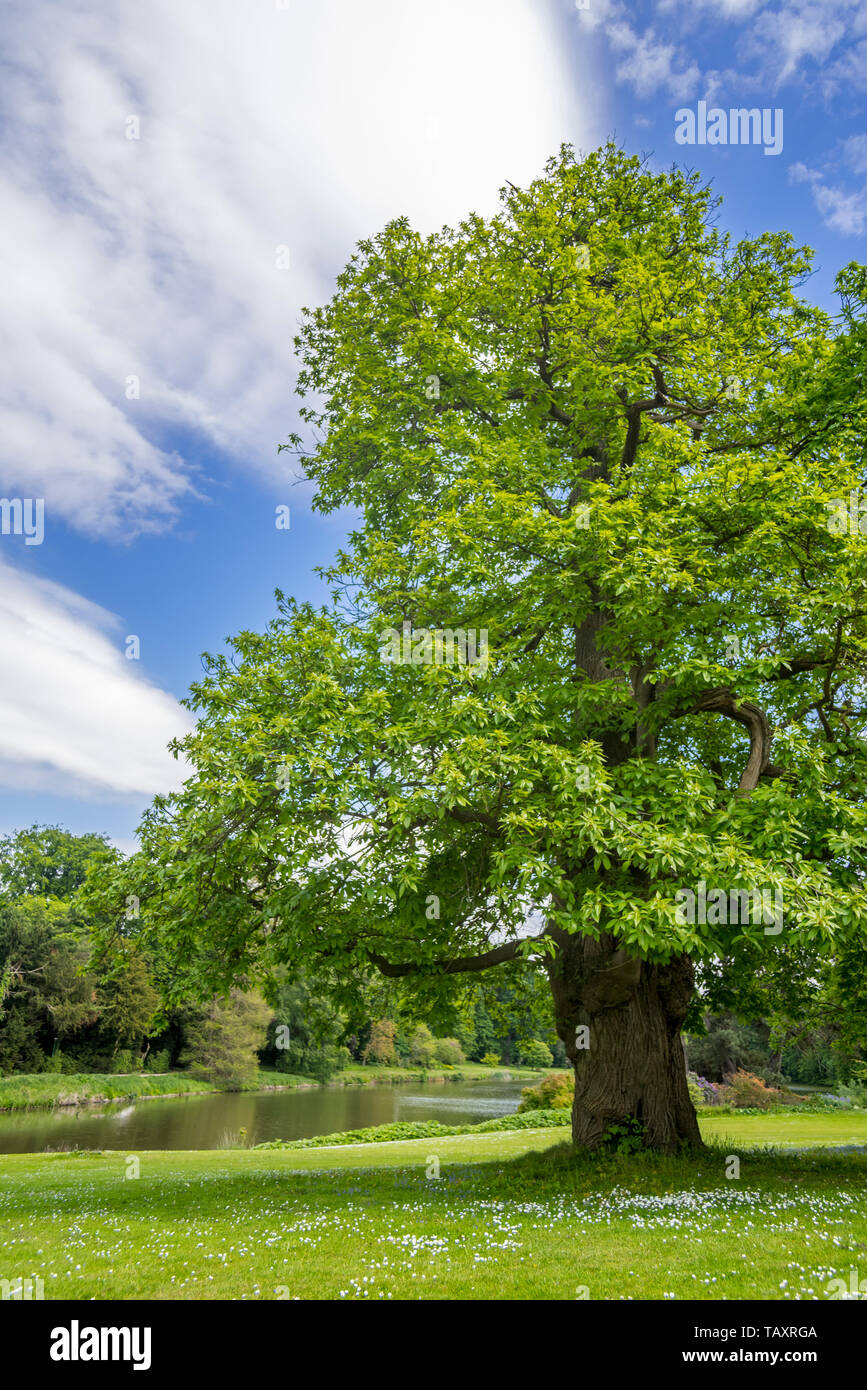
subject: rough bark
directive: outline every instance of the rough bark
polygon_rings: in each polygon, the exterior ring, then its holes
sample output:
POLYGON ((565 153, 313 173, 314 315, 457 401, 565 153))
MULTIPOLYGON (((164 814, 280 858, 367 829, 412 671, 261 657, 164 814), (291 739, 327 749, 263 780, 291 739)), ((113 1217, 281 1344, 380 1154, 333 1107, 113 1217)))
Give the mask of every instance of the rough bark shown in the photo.
POLYGON ((643 1124, 646 1147, 672 1153, 685 1145, 701 1146, 697 1117, 689 1097, 680 1032, 693 990, 693 966, 688 957, 677 957, 666 965, 654 965, 627 955, 609 935, 599 941, 577 936, 564 940, 549 967, 557 1030, 576 1075, 571 1134, 576 1145, 592 1149, 600 1146, 609 1127, 633 1117, 643 1124), (577 1045, 584 1035, 590 1046, 577 1045), (578 1034, 583 1025, 588 1034, 578 1034))

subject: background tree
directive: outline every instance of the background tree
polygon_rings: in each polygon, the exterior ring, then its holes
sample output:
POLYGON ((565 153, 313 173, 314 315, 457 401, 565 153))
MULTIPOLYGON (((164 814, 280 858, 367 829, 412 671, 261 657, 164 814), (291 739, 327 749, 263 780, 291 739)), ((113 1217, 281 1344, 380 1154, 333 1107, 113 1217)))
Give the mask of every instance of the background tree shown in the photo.
POLYGON ((114 953, 110 972, 100 980, 96 995, 100 1008, 102 1028, 107 1031, 113 1041, 112 1057, 120 1047, 139 1048, 152 1029, 160 1003, 159 995, 153 985, 148 965, 135 942, 122 942, 114 953))
POLYGON ((9 899, 36 896, 69 899, 83 882, 88 864, 95 858, 110 852, 106 836, 94 834, 76 835, 60 827, 34 824, 28 828, 0 838, 0 894, 9 899))
POLYGON ((717 201, 692 173, 657 174, 611 146, 579 160, 565 148, 528 189, 505 188, 500 213, 422 238, 401 218, 358 246, 329 303, 308 314, 298 342, 312 451, 293 438, 323 509, 355 505, 361 521, 330 574, 335 603, 322 613, 278 595, 278 615, 264 634, 241 633, 230 656, 211 657, 189 700, 199 724, 181 746, 193 771, 181 792, 155 801, 142 826, 143 854, 94 889, 99 912, 118 915, 125 892, 141 897, 142 929, 213 990, 277 961, 325 960, 349 989, 373 970, 410 983, 425 1017, 459 976, 530 956, 546 963, 558 1034, 575 1071, 574 1142, 594 1148, 615 1124, 637 1119, 648 1145, 666 1150, 701 1141, 687 1088, 680 1032, 694 999, 696 971, 766 952, 791 967, 797 952, 835 957, 864 938, 866 561, 861 533, 830 526, 835 501, 859 489, 865 455, 864 268, 849 266, 839 277, 844 313, 837 324, 797 296, 810 259, 782 232, 733 243, 716 226, 717 201), (765 921, 683 920, 676 894, 704 883, 721 893, 760 888, 784 898, 784 937, 767 934, 765 921), (490 654, 486 666, 430 662, 432 639, 416 635, 408 664, 383 660, 404 623, 417 630, 486 630, 490 654))
POLYGON ((192 1075, 201 1079, 219 1082, 228 1089, 236 1088, 253 1079, 258 1069, 257 1053, 263 1043, 270 1013, 266 1003, 258 994, 233 988, 226 999, 213 998, 200 1018, 190 1023, 188 1031, 188 1047, 183 1059, 192 1075))
POLYGON ((344 1043, 347 1031, 345 1019, 335 1009, 321 986, 304 971, 278 982, 268 998, 275 1014, 268 1028, 267 1043, 261 1054, 262 1060, 284 1072, 310 1075, 325 1083, 351 1059, 344 1043))
POLYGON ((397 1057, 395 1049, 395 1043, 396 1025, 391 1019, 379 1019, 373 1024, 370 1037, 363 1054, 363 1061, 386 1066, 393 1066, 397 1064, 397 1057))

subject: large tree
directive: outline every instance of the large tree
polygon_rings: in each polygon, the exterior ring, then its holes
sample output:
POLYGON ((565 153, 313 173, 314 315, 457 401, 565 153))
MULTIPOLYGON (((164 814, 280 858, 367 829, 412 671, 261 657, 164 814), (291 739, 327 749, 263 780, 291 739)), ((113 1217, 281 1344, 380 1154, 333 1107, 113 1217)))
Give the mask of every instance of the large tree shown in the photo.
POLYGON ((156 938, 176 969, 177 989, 224 989, 279 962, 320 961, 347 994, 371 969, 412 980, 423 1008, 459 976, 531 954, 546 960, 558 1031, 575 1071, 574 1142, 595 1148, 615 1122, 638 1120, 649 1147, 701 1142, 686 1083, 680 1031, 694 994, 696 968, 762 976, 864 944, 866 543, 834 503, 861 486, 865 438, 865 269, 850 265, 839 277, 844 313, 836 320, 798 296, 811 259, 782 232, 734 243, 716 227, 717 201, 694 173, 659 173, 611 146, 580 160, 565 148, 528 189, 504 188, 499 214, 422 237, 402 218, 357 247, 328 304, 307 314, 298 341, 302 411, 315 445, 292 436, 323 510, 355 506, 358 526, 331 572, 334 604, 319 612, 278 595, 278 615, 264 634, 241 633, 230 656, 211 657, 189 700, 199 725, 180 746, 191 772, 181 793, 157 800, 142 824, 142 854, 94 890, 109 919, 131 892, 141 900, 139 930, 156 938), (486 632, 487 660, 449 666, 421 629, 486 632), (765 890, 774 910, 734 924, 744 890, 765 890), (382 634, 408 624, 413 634, 406 663, 382 634))

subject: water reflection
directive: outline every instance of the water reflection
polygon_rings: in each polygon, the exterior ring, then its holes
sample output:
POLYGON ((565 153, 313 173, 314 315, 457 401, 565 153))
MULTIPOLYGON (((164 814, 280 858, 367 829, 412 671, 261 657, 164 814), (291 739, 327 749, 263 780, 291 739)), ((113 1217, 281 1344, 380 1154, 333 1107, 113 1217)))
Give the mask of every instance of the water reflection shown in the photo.
POLYGON ((299 1091, 204 1095, 140 1101, 120 1107, 106 1106, 46 1111, 36 1110, 0 1116, 0 1153, 29 1152, 63 1148, 102 1149, 194 1149, 222 1147, 245 1128, 249 1144, 277 1138, 294 1139, 399 1121, 436 1120, 451 1124, 475 1123, 516 1111, 524 1082, 442 1083, 434 1087, 421 1084, 338 1088, 312 1088, 299 1091))

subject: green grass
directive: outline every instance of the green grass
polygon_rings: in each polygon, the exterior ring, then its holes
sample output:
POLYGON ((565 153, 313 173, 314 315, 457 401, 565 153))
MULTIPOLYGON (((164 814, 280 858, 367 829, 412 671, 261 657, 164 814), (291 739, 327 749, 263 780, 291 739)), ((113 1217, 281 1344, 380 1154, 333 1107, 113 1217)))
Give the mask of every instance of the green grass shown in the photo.
MULTIPOLYGON (((477 1063, 466 1062, 452 1068, 436 1065, 427 1069, 416 1067, 409 1068, 353 1065, 337 1073, 326 1083, 330 1086, 368 1086, 395 1085, 410 1082, 443 1083, 469 1081, 498 1081, 509 1080, 529 1084, 542 1078, 547 1072, 538 1068, 511 1066, 488 1067, 477 1063)), ((291 1074, 264 1067, 260 1069, 260 1079, 270 1084, 316 1086, 316 1080, 309 1075, 291 1074)))
POLYGON ((771 1111, 761 1115, 740 1116, 736 1114, 718 1116, 704 1112, 699 1121, 702 1134, 705 1139, 725 1143, 730 1136, 734 1143, 743 1142, 763 1146, 782 1145, 788 1147, 823 1145, 867 1145, 867 1110, 801 1114, 792 1111, 782 1115, 771 1111))
POLYGON ((194 1092, 211 1092, 217 1088, 178 1072, 169 1074, 74 1074, 66 1075, 50 1073, 16 1075, 0 1078, 0 1112, 67 1104, 76 1098, 80 1101, 116 1100, 194 1092))
MULTIPOLYGON (((49 1073, 17 1074, 0 1078, 0 1112, 68 1104, 73 1096, 83 1103, 224 1090, 219 1084, 195 1080, 181 1070, 166 1074, 61 1074, 49 1073)), ((484 1067, 479 1064, 467 1063, 453 1069, 435 1068, 429 1070, 375 1067, 353 1067, 339 1073, 327 1084, 335 1086, 360 1086, 393 1085, 411 1082, 442 1083, 479 1080, 494 1081, 510 1080, 531 1082, 544 1074, 537 1069, 484 1067)), ((313 1077, 261 1067, 254 1079, 240 1089, 248 1091, 276 1088, 293 1089, 319 1085, 313 1077)))
MULTIPOLYGON (((728 1140, 690 1158, 575 1156, 558 1129, 476 1133, 330 1148, 140 1153, 140 1177, 128 1178, 130 1156, 118 1153, 7 1156, 0 1160, 0 1278, 43 1277, 46 1298, 576 1299, 586 1287, 589 1298, 825 1298, 830 1278, 867 1277, 867 1157, 824 1149, 796 1155, 758 1146, 774 1141, 778 1116, 726 1117, 728 1140), (740 1156, 740 1178, 726 1178, 727 1155, 740 1156)), ((796 1123, 824 1125, 826 1141, 849 1116, 799 1116, 796 1123)))

